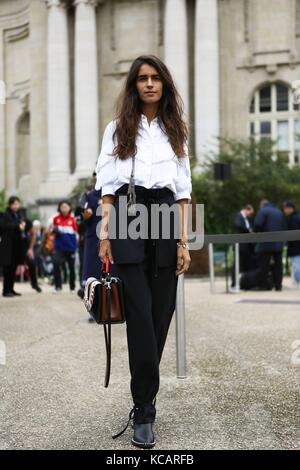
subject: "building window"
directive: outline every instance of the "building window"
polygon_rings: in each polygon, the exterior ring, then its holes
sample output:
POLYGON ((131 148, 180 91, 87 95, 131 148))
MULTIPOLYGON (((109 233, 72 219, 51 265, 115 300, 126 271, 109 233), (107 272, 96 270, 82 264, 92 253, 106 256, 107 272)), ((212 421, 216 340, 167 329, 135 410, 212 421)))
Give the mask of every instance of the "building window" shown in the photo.
POLYGON ((280 83, 275 83, 263 86, 256 91, 251 98, 249 109, 249 126, 248 130, 249 136, 256 140, 267 139, 271 139, 276 142, 275 149, 278 157, 286 159, 291 165, 300 164, 300 124, 299 107, 293 103, 293 97, 291 88, 284 84, 280 83))
POLYGON ((261 89, 260 88, 259 95, 259 110, 261 113, 264 112, 271 112, 271 88, 272 87, 268 86, 261 89))
POLYGON ((287 87, 283 85, 277 84, 276 87, 276 110, 279 111, 288 111, 289 108, 288 103, 288 99, 289 91, 287 87))
POLYGON ((260 124, 260 134, 261 138, 267 139, 271 139, 271 122, 269 121, 261 121, 260 124))

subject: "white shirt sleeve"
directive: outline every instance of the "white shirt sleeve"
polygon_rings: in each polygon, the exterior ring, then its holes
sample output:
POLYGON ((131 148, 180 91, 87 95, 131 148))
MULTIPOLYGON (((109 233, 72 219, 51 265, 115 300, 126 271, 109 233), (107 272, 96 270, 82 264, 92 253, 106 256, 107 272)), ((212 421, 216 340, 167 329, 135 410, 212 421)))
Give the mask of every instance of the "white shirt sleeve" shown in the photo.
POLYGON ((97 190, 101 189, 101 196, 109 194, 115 195, 114 188, 114 184, 117 179, 116 165, 115 161, 116 157, 111 155, 112 152, 115 146, 113 139, 113 134, 115 130, 116 126, 115 121, 110 121, 107 125, 104 131, 100 153, 95 170, 97 177, 95 188, 97 190))
POLYGON ((178 158, 178 176, 175 184, 176 188, 176 192, 174 196, 175 201, 182 199, 188 199, 189 203, 191 200, 192 184, 190 164, 190 160, 188 154, 188 146, 185 142, 184 147, 186 155, 187 156, 178 158))

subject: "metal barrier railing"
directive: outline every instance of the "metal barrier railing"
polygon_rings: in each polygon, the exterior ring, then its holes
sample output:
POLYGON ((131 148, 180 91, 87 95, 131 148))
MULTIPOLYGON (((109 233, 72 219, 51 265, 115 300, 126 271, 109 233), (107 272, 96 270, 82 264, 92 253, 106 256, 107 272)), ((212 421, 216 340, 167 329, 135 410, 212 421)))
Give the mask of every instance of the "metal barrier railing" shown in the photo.
POLYGON ((253 243, 274 242, 279 241, 283 242, 300 240, 300 230, 291 230, 289 231, 265 232, 253 232, 246 234, 232 234, 210 235, 206 235, 204 238, 204 243, 208 244, 209 260, 210 289, 211 293, 215 292, 214 260, 214 253, 213 244, 226 244, 230 245, 234 244, 235 248, 234 250, 235 254, 235 286, 230 289, 230 293, 240 293, 239 278, 239 243, 253 243))
MULTIPOLYGON (((240 292, 239 281, 239 243, 258 243, 279 241, 283 242, 300 240, 300 230, 291 230, 289 231, 267 232, 254 232, 247 234, 238 234, 204 235, 204 244, 208 245, 209 261, 210 291, 214 294, 214 283, 215 279, 214 270, 214 255, 213 244, 222 244, 235 245, 235 285, 231 292, 240 292)), ((180 274, 178 281, 176 304, 176 346, 177 368, 177 378, 187 378, 187 373, 185 323, 185 312, 184 289, 184 275, 180 274)))

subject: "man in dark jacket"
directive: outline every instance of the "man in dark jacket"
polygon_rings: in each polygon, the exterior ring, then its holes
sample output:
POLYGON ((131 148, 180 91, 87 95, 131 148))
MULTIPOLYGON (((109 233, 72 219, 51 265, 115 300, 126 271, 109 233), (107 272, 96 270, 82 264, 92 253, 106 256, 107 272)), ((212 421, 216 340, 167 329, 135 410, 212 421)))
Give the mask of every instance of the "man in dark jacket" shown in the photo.
MULTIPOLYGON (((241 279, 241 288, 250 288, 258 286, 261 287, 271 288, 273 284, 269 284, 269 272, 272 271, 272 274, 275 290, 280 291, 282 288, 283 269, 282 264, 282 256, 283 242, 264 242, 257 244, 256 249, 258 256, 258 269, 247 274, 241 279), (272 268, 271 262, 275 263, 272 268)), ((261 201, 259 210, 255 218, 254 225, 254 232, 266 232, 281 231, 286 229, 286 222, 283 213, 269 201, 265 199, 261 201)))
POLYGON ((42 291, 40 286, 38 284, 36 265, 34 251, 34 247, 36 239, 36 234, 31 221, 26 217, 26 213, 25 209, 22 209, 23 217, 22 217, 25 222, 25 232, 24 230, 25 235, 23 241, 23 258, 21 261, 22 264, 26 263, 28 267, 29 271, 31 285, 32 289, 36 290, 39 294, 42 291))
MULTIPOLYGON (((294 283, 298 286, 300 286, 300 240, 295 241, 291 241, 287 242, 287 254, 289 258, 290 256, 292 267, 294 283)), ((284 213, 287 217, 287 230, 300 230, 300 216, 296 209, 295 205, 290 201, 285 201, 283 205, 283 209, 284 213)))
POLYGON ((0 263, 3 267, 3 297, 13 297, 20 294, 14 291, 14 278, 17 265, 21 262, 23 251, 23 244, 22 240, 24 237, 24 233, 26 225, 26 221, 21 219, 20 208, 20 199, 15 196, 11 196, 8 201, 8 206, 6 210, 2 215, 0 219, 0 263))
MULTIPOLYGON (((250 223, 249 219, 254 213, 253 207, 248 203, 245 207, 235 215, 233 226, 233 233, 237 234, 242 233, 251 233, 253 230, 250 223)), ((239 272, 242 273, 249 271, 254 268, 254 263, 253 259, 254 255, 254 245, 250 243, 239 243, 239 272)), ((231 287, 235 286, 235 263, 234 261, 232 271, 232 283, 231 287)))

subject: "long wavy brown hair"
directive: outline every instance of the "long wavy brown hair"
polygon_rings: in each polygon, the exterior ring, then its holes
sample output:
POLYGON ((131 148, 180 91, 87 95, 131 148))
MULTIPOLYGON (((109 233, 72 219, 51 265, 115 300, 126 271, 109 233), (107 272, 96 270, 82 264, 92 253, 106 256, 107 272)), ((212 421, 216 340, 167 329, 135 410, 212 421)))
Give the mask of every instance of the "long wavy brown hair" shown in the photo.
POLYGON ((188 126, 183 117, 183 101, 176 88, 171 75, 165 64, 157 57, 153 55, 143 55, 136 58, 131 66, 127 76, 122 90, 116 102, 116 129, 113 136, 113 139, 117 138, 117 144, 114 149, 112 155, 117 156, 122 160, 136 154, 137 150, 136 143, 136 138, 142 111, 142 102, 139 96, 136 84, 139 71, 141 65, 146 64, 153 66, 161 77, 163 86, 162 95, 158 105, 158 113, 157 111, 158 122, 161 128, 167 135, 173 150, 177 157, 185 157, 184 144, 188 138, 188 126), (162 122, 165 128, 161 126, 162 122))

